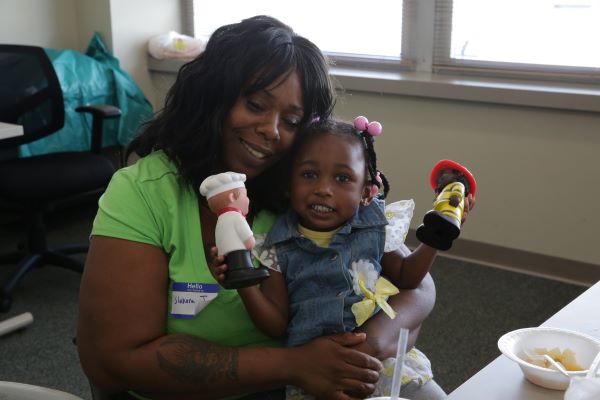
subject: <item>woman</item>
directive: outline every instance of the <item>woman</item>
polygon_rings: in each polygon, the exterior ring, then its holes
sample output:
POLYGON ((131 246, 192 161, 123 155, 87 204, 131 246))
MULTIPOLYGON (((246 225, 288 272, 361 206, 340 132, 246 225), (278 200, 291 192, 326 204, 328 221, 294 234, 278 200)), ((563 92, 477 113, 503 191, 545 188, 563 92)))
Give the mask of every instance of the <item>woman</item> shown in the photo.
MULTIPOLYGON (((392 321, 375 317, 365 327, 366 335, 344 334, 322 337, 295 348, 284 349, 258 331, 251 322, 235 290, 218 290, 207 265, 218 262, 214 247, 215 217, 197 191, 206 176, 229 170, 246 174, 251 207, 249 220, 255 233, 267 232, 276 215, 287 207, 283 180, 286 175, 287 156, 299 129, 314 119, 330 116, 334 103, 334 93, 328 74, 326 61, 316 46, 274 18, 259 16, 217 29, 210 39, 204 53, 182 68, 161 112, 132 144, 130 149, 143 157, 134 165, 117 172, 99 204, 80 292, 78 346, 82 367, 92 383, 108 392, 128 391, 154 399, 209 399, 267 391, 293 384, 318 397, 328 399, 363 398, 373 391, 381 364, 376 357, 395 354, 398 327, 411 328, 414 342, 419 326, 433 306, 434 289, 430 278, 418 289, 400 294, 391 304, 402 316, 392 321)), ((262 393, 255 398, 268 398, 262 393)))

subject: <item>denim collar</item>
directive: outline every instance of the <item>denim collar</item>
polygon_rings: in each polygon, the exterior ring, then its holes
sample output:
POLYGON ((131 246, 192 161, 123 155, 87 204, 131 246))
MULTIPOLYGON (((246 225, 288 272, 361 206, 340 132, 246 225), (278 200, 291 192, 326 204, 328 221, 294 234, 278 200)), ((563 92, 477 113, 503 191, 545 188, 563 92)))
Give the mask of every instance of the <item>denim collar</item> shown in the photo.
MULTIPOLYGON (((346 235, 357 229, 362 229, 370 227, 386 225, 388 224, 384 214, 385 204, 384 200, 375 199, 367 206, 360 205, 354 216, 341 227, 335 236, 342 235, 346 235)), ((297 229, 298 223, 298 217, 294 210, 290 209, 277 220, 266 237, 265 244, 267 248, 290 239, 301 236, 297 229)))

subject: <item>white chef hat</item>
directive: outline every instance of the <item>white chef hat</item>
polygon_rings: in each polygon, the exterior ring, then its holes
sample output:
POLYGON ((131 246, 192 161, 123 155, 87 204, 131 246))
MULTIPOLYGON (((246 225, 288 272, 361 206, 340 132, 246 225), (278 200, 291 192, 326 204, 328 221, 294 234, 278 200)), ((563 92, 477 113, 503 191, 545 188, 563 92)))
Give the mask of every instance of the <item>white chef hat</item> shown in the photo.
POLYGON ((225 172, 207 177, 200 185, 200 193, 208 199, 220 193, 236 188, 241 188, 245 187, 244 183, 246 179, 246 175, 241 173, 229 172, 225 172))

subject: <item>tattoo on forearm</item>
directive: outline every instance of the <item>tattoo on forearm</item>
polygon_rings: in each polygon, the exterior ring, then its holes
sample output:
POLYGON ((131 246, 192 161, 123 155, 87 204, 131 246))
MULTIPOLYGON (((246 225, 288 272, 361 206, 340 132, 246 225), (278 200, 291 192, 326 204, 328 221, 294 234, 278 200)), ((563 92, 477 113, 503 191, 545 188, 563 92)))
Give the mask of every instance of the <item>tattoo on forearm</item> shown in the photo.
POLYGON ((162 342, 156 354, 161 369, 173 375, 183 382, 201 383, 218 380, 238 381, 238 372, 239 350, 235 348, 227 348, 210 343, 186 335, 173 335, 162 342))

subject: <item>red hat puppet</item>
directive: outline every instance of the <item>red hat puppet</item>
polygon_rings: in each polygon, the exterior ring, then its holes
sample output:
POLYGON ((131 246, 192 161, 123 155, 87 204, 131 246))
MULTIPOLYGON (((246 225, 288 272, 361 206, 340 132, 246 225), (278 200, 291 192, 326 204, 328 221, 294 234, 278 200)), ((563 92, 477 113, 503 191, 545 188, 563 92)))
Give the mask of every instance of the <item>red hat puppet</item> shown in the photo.
POLYGON ((468 183, 469 189, 468 187, 464 195, 472 194, 474 199, 476 195, 477 184, 475 179, 471 172, 465 167, 458 163, 454 161, 445 159, 446 160, 440 160, 434 167, 431 172, 430 179, 430 184, 432 189, 436 190, 438 186, 438 177, 441 171, 445 169, 449 169, 453 170, 458 171, 464 176, 468 183))
POLYGON ((441 160, 432 169, 430 177, 430 184, 437 196, 432 210, 425 214, 422 225, 418 227, 416 234, 418 239, 425 244, 440 250, 447 250, 451 248, 454 239, 459 237, 464 206, 464 197, 470 194, 475 197, 477 189, 477 183, 471 172, 465 167, 451 160, 441 160))

